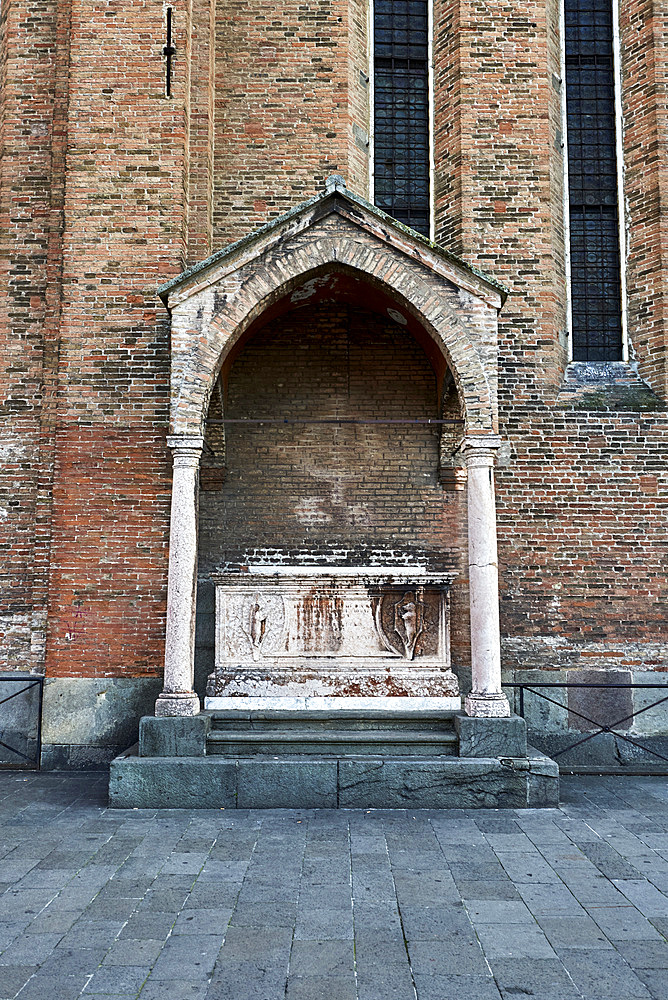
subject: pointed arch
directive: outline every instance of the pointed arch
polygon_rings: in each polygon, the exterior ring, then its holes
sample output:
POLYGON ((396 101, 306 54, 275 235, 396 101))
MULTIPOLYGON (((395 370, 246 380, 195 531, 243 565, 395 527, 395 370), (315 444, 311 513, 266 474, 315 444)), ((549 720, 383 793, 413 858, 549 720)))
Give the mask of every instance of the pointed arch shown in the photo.
POLYGON ((263 316, 268 318, 281 302, 290 303, 335 274, 344 274, 392 302, 416 330, 420 329, 453 375, 459 396, 468 433, 492 433, 496 426, 496 310, 441 275, 435 274, 420 262, 349 225, 340 233, 303 234, 286 245, 275 247, 220 274, 211 275, 206 285, 173 307, 173 333, 171 434, 201 434, 215 381, 223 365, 251 329, 263 316))

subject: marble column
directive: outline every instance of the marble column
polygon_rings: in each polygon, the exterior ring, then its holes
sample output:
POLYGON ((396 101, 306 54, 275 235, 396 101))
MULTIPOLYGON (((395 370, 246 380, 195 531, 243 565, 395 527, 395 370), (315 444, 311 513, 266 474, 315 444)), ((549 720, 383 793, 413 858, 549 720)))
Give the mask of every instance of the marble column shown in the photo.
POLYGON ((197 573, 199 464, 204 439, 199 436, 170 436, 166 442, 173 451, 173 473, 170 529, 166 640, 163 690, 156 701, 155 716, 193 716, 200 712, 200 701, 193 689, 194 673, 194 647, 197 573))
POLYGON ((498 568, 495 497, 494 486, 494 463, 500 440, 496 435, 467 436, 462 449, 466 460, 468 477, 468 527, 472 689, 465 702, 466 715, 476 717, 504 717, 510 715, 509 703, 501 688, 498 568))

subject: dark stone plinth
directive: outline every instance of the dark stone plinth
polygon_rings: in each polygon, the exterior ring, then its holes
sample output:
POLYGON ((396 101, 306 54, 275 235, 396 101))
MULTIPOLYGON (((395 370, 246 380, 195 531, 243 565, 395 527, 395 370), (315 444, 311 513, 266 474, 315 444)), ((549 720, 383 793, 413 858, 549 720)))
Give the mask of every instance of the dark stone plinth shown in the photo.
POLYGON ((535 751, 520 758, 392 757, 321 757, 256 755, 252 757, 140 757, 130 750, 113 761, 110 772, 109 799, 111 807, 124 808, 376 808, 515 808, 558 805, 559 773, 557 764, 535 751))
POLYGON ((189 757, 139 757, 131 749, 115 759, 110 766, 109 785, 109 805, 116 808, 211 808, 232 807, 236 806, 236 762, 218 759, 189 757))
POLYGON ((527 774, 521 761, 518 768, 503 766, 500 761, 485 759, 451 761, 444 767, 443 762, 435 759, 420 761, 419 767, 411 760, 367 760, 340 761, 339 805, 346 808, 520 808, 527 805, 527 774))
POLYGON ((568 681, 576 683, 600 685, 595 687, 573 687, 568 689, 568 724, 571 729, 582 732, 593 732, 600 726, 610 725, 622 720, 614 727, 619 730, 627 730, 632 726, 633 704, 633 690, 629 687, 606 687, 601 685, 614 684, 630 685, 632 678, 631 672, 626 670, 592 670, 572 670, 568 672, 568 681))
POLYGON ((139 735, 139 756, 143 758, 166 757, 202 757, 206 755, 206 740, 211 722, 210 715, 202 713, 192 717, 163 717, 145 716, 140 720, 139 735))
POLYGON ((478 758, 518 758, 525 757, 527 753, 526 722, 520 717, 515 715, 505 718, 473 718, 459 712, 455 717, 455 727, 459 740, 459 757, 478 758))
POLYGON ((238 759, 237 780, 237 808, 337 808, 337 759, 281 758, 252 757, 238 759))

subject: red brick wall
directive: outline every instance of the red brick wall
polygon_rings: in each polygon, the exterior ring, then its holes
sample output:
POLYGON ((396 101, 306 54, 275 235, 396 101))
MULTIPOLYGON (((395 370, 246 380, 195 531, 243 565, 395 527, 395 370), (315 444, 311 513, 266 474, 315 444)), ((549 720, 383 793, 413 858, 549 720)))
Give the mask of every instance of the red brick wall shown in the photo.
POLYGON ((668 191, 668 12, 660 5, 644 0, 636 0, 631 4, 620 4, 620 29, 622 52, 625 182, 627 204, 628 266, 628 315, 632 357, 637 359, 641 374, 664 400, 668 399, 668 218, 666 214, 668 191))
POLYGON ((500 315, 500 350, 511 379, 513 397, 537 390, 544 392, 560 383, 567 358, 562 333, 565 326, 563 256, 562 183, 562 152, 559 146, 561 95, 554 82, 559 76, 558 5, 491 3, 470 0, 457 4, 439 0, 435 9, 435 56, 439 61, 435 73, 436 237, 508 286, 511 293, 500 315), (458 51, 453 42, 453 32, 459 41, 458 51))
POLYGON ((156 0, 144 0, 129 7, 120 3, 72 3, 67 137, 68 151, 62 246, 62 299, 59 329, 59 371, 49 596, 48 675, 101 675, 161 672, 169 506, 169 469, 164 440, 167 425, 169 320, 154 292, 159 283, 182 269, 186 258, 186 224, 188 105, 187 6, 174 3, 174 43, 176 47, 172 101, 164 95, 165 8, 156 0))
MULTIPOLYGON (((5 668, 40 668, 44 661, 46 600, 51 611, 47 669, 51 674, 141 674, 161 671, 170 474, 165 448, 169 370, 169 319, 154 293, 159 282, 315 193, 330 172, 341 171, 358 194, 367 191, 368 98, 365 6, 337 0, 251 9, 235 0, 216 2, 175 0, 173 99, 164 98, 164 8, 161 1, 3 0, 0 18, 0 132, 3 148, 0 178, 0 319, 2 450, 0 654, 5 668)), ((437 237, 509 285, 510 295, 500 317, 500 412, 502 433, 510 440, 510 464, 498 473, 503 623, 507 664, 576 662, 583 654, 647 663, 666 631, 659 604, 665 582, 663 413, 640 414, 605 389, 574 402, 560 391, 566 363, 557 5, 437 0, 434 13, 437 237)), ((641 373, 661 397, 666 393, 666 22, 658 6, 635 0, 622 10, 630 338, 641 373)), ((294 517, 281 545, 328 544, 328 523, 353 547, 371 541, 465 553, 460 495, 444 497, 434 482, 419 490, 400 462, 410 439, 375 435, 351 440, 341 429, 336 461, 353 465, 380 455, 388 475, 383 493, 352 498, 371 505, 366 526, 328 493, 325 523, 312 514, 305 534, 294 517)), ((415 381, 403 382, 391 406, 426 405, 414 360, 401 355, 415 381)), ((320 503, 324 481, 301 470, 290 489, 320 503)), ((464 649, 465 601, 452 608, 464 649)), ((325 472, 334 474, 320 436, 313 441, 325 472)), ((262 507, 255 507, 256 537, 268 537, 262 507)), ((241 529, 243 518, 233 506, 218 513, 241 529)), ((356 400, 386 405, 366 390, 356 400)), ((358 370, 370 381, 366 354, 358 370)))
POLYGON ((250 8, 244 0, 220 0, 217 7, 216 36, 217 52, 216 87, 214 227, 216 244, 220 247, 243 236, 320 191, 328 174, 342 173, 355 191, 365 195, 368 185, 368 159, 354 138, 353 125, 368 132, 368 90, 359 73, 368 69, 364 31, 364 14, 358 3, 348 4, 347 0, 321 0, 316 6, 289 0, 274 10, 266 7, 250 8))
POLYGON ((67 4, 18 2, 7 0, 0 11, 0 359, 0 594, 0 663, 14 669, 40 668, 43 664, 45 618, 46 568, 48 563, 49 509, 52 434, 49 398, 57 355, 53 340, 58 281, 58 212, 62 178, 60 174, 62 139, 59 129, 61 61, 56 59, 56 40, 66 51, 67 4))
POLYGON ((504 666, 525 669, 534 666, 627 666, 640 671, 666 664, 666 522, 668 510, 665 457, 666 414, 581 411, 569 408, 558 412, 522 407, 506 414, 504 429, 512 435, 514 454, 511 465, 497 473, 498 516, 501 582, 501 622, 504 641, 504 666))

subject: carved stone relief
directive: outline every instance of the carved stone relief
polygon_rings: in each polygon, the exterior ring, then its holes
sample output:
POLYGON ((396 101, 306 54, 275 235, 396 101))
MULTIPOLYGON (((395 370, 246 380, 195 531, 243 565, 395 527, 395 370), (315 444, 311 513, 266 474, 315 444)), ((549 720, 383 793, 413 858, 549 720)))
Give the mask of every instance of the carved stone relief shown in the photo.
POLYGON ((280 570, 228 575, 216 578, 216 670, 209 680, 208 695, 257 693, 263 689, 284 690, 306 689, 313 693, 407 694, 425 688, 427 674, 436 678, 436 686, 456 695, 457 683, 449 668, 449 579, 403 570, 394 574, 380 568, 303 570, 281 566, 280 570))

